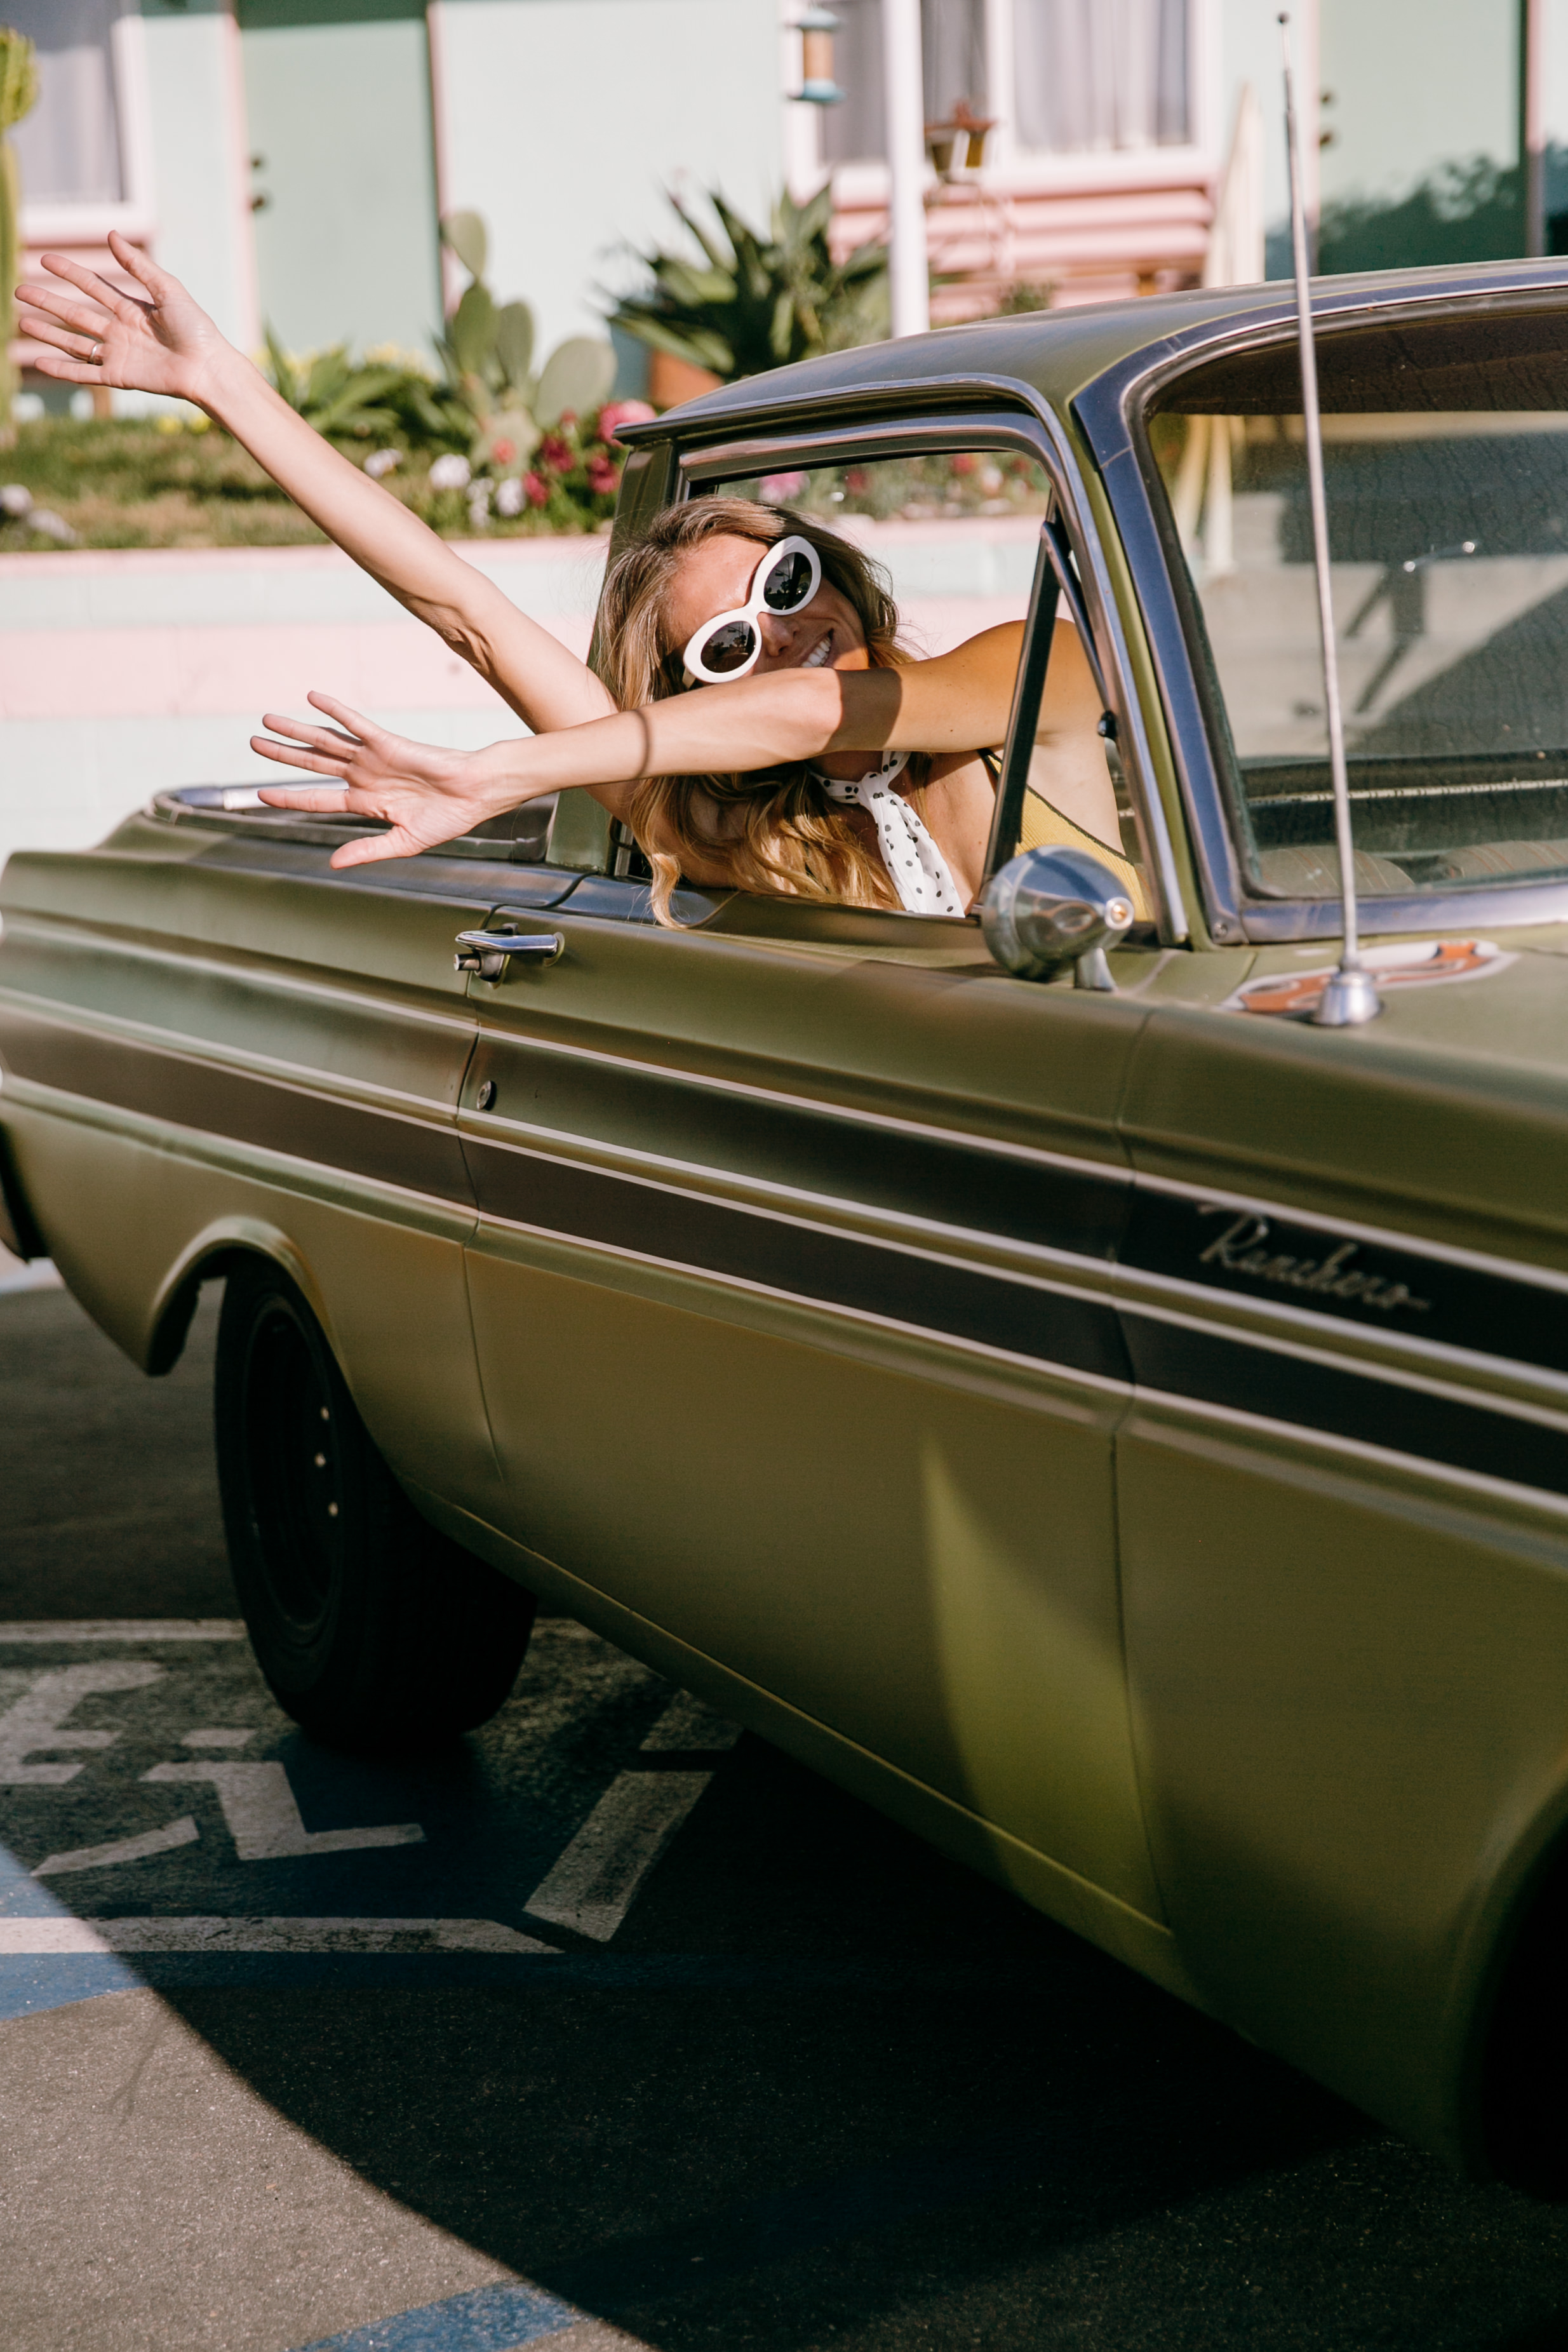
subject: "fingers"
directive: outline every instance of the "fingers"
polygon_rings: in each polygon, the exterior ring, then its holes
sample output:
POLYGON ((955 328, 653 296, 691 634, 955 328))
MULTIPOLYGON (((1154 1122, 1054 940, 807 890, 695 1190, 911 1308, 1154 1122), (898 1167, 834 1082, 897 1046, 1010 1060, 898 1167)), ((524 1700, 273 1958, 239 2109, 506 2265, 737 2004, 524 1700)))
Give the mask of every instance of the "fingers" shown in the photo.
MULTIPOLYGON (((308 813, 322 813, 340 815, 350 811, 344 791, 318 787, 264 786, 258 788, 259 796, 267 806, 308 813)), ((353 814, 369 814, 372 812, 357 811, 353 814)))
POLYGON ((311 689, 307 698, 311 705, 337 721, 350 734, 367 743, 378 739, 387 740, 385 732, 371 720, 332 696, 311 689))
POLYGON ((112 316, 128 324, 144 315, 145 307, 121 293, 98 274, 86 269, 65 255, 46 252, 40 257, 43 267, 52 274, 74 285, 112 316))
POLYGON ((47 353, 34 362, 37 372, 52 379, 72 383, 99 385, 104 382, 101 367, 67 361, 47 353))
POLYGON ((345 756, 364 747, 357 737, 333 730, 314 728, 287 717, 271 712, 264 712, 262 725, 274 736, 292 739, 315 750, 345 756))
POLYGON ((431 845, 395 825, 385 835, 369 835, 357 837, 333 852, 330 866, 339 870, 369 863, 416 855, 431 845))
POLYGON ((257 734, 250 739, 251 748, 260 755, 275 762, 336 778, 346 784, 349 780, 344 772, 345 762, 340 756, 336 758, 285 742, 279 742, 257 734))
POLYGON ((90 364, 94 349, 100 347, 100 339, 83 331, 74 331, 48 317, 37 317, 25 310, 17 312, 20 331, 69 357, 90 364))
POLYGON ((148 255, 117 230, 109 232, 108 242, 116 260, 159 300, 164 299, 169 291, 179 287, 180 282, 152 262, 148 255))
POLYGON ((90 306, 65 296, 57 289, 27 281, 19 285, 16 290, 16 300, 41 311, 53 326, 68 328, 86 336, 99 337, 108 331, 109 319, 99 305, 90 306))

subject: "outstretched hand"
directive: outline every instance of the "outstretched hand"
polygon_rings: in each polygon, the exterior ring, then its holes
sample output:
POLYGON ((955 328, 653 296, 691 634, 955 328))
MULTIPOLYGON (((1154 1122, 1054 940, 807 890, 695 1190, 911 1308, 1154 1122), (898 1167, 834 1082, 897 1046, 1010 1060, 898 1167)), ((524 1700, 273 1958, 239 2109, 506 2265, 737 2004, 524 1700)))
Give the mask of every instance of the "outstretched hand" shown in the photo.
POLYGON ((349 841, 333 854, 331 865, 339 868, 418 854, 465 834, 518 798, 517 793, 499 797, 494 782, 486 790, 481 754, 464 753, 419 743, 387 731, 330 696, 311 692, 309 703, 339 723, 333 728, 312 726, 267 712, 262 723, 271 733, 251 737, 251 748, 267 759, 337 780, 339 788, 285 786, 262 788, 261 797, 267 805, 312 812, 347 813, 388 823, 390 831, 349 841))
POLYGON ((37 363, 40 373, 63 382, 169 394, 201 404, 217 360, 233 349, 182 284, 116 231, 108 239, 116 262, 144 289, 144 297, 132 296, 60 253, 45 253, 41 264, 61 285, 27 282, 17 287, 21 331, 49 348, 37 363))

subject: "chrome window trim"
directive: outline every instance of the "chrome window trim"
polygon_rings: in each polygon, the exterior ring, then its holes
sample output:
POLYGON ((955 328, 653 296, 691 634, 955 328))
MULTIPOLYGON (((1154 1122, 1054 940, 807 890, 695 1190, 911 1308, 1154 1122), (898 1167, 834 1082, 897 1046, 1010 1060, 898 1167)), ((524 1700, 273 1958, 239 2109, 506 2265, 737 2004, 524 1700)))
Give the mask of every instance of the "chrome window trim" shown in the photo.
MULTIPOLYGON (((1343 928, 1339 899, 1266 898, 1248 889, 1217 768, 1192 649, 1170 572, 1171 550, 1140 453, 1142 415, 1155 394, 1206 358, 1276 347, 1296 332, 1293 304, 1282 285, 1280 301, 1238 326, 1234 320, 1209 320, 1121 361, 1073 397, 1072 411, 1093 454, 1138 592, 1152 662, 1162 699, 1209 933, 1218 942, 1269 944, 1337 939, 1343 928)), ((1490 286, 1441 278, 1425 290, 1381 298, 1360 281, 1341 294, 1320 279, 1312 291, 1313 320, 1338 326, 1422 320, 1441 302, 1455 312, 1559 308, 1568 296, 1568 271, 1549 274, 1534 268, 1502 271, 1490 286)), ((1568 921, 1568 882, 1522 879, 1515 883, 1365 899, 1363 927, 1375 935, 1568 921)))
POLYGON ((1159 943, 1173 948, 1188 940, 1190 926, 1127 645, 1078 459, 1061 419, 1035 388, 1018 379, 998 376, 880 384, 809 403, 798 399, 770 416, 759 402, 753 428, 741 436, 696 439, 677 451, 678 497, 688 497, 696 485, 729 475, 780 470, 788 458, 817 462, 960 446, 1012 446, 1042 464, 1079 561, 1081 589, 1091 624, 1090 657, 1099 669, 1131 781, 1147 884, 1153 899, 1159 943), (884 401, 895 408, 895 417, 863 421, 844 411, 884 401), (970 407, 955 405, 966 400, 988 404, 970 407))

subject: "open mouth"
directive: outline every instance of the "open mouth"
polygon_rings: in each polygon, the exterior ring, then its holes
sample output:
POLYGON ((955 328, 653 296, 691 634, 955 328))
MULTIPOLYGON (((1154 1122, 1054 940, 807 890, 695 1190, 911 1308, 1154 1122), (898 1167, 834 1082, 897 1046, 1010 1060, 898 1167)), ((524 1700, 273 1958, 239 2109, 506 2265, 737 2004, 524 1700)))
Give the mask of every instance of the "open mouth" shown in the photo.
POLYGON ((831 659, 833 647, 833 633, 831 628, 827 633, 803 659, 799 666, 802 667, 817 667, 826 666, 831 659))

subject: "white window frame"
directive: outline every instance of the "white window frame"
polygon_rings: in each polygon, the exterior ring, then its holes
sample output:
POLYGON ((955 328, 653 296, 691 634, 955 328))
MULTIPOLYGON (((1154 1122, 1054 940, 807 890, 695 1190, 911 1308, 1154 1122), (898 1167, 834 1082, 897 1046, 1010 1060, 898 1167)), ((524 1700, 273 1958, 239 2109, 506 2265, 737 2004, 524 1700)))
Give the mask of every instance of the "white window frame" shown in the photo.
POLYGON ((70 247, 102 247, 112 229, 141 246, 151 242, 155 227, 152 163, 152 109, 143 24, 136 0, 120 0, 110 27, 110 61, 125 195, 118 202, 28 203, 24 184, 20 227, 23 246, 36 249, 43 245, 70 247))
MULTIPOLYGON (((1219 174, 1219 0, 1189 0, 1188 118, 1193 136, 1180 144, 1060 153, 1020 147, 1013 136, 1015 65, 1012 0, 985 0, 988 110, 999 119, 988 144, 988 163, 967 179, 996 195, 1111 193, 1215 183, 1219 174)), ((821 109, 796 102, 786 107, 784 156, 787 183, 799 199, 813 192, 831 175, 821 155, 821 109)), ((856 209, 887 203, 890 181, 886 163, 875 159, 839 164, 831 170, 839 204, 856 209)), ((798 89, 800 72, 800 37, 793 27, 804 0, 779 0, 784 92, 798 89)))

